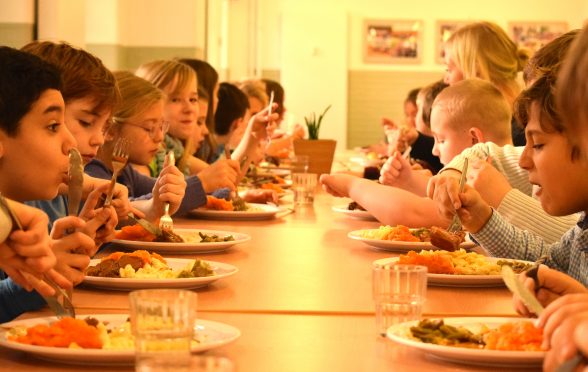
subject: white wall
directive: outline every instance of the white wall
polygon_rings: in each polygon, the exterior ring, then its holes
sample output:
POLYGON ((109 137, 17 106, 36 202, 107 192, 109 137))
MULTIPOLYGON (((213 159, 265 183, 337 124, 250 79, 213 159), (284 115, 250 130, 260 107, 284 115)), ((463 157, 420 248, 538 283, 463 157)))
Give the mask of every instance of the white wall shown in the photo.
POLYGON ((28 23, 32 24, 34 21, 34 4, 33 0, 22 0, 18 1, 10 0, 0 0, 0 23, 28 23))

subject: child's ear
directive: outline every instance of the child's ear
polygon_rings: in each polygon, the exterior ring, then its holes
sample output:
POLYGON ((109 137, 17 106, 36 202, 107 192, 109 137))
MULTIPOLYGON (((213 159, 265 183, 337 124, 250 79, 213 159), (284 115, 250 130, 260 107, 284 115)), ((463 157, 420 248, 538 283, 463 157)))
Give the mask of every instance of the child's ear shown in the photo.
POLYGON ((470 135, 472 141, 472 145, 485 142, 484 135, 482 131, 480 129, 476 127, 472 127, 469 131, 469 135, 470 135))

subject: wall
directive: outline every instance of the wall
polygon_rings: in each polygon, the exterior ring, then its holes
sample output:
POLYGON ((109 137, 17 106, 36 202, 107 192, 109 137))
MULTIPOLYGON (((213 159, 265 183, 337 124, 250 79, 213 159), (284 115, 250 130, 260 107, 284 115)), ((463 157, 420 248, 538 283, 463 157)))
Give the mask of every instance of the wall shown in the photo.
POLYGON ((13 47, 20 47, 28 42, 32 39, 34 18, 33 0, 23 0, 19 2, 12 0, 0 0, 0 45, 5 45, 13 47))

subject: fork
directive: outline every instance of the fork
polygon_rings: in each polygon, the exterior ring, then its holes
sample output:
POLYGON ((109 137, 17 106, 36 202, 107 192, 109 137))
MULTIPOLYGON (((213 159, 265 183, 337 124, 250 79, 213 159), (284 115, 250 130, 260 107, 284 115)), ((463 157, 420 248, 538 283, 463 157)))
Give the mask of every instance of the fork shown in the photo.
MULTIPOLYGON (((173 221, 169 213, 169 208, 170 206, 168 201, 164 205, 164 215, 160 217, 159 227, 161 230, 172 231, 173 229, 173 221)), ((173 150, 170 150, 167 155, 167 165, 175 165, 175 158, 173 150)))
MULTIPOLYGON (((464 160, 464 165, 463 163, 462 171, 459 184, 459 194, 461 194, 462 193, 464 188, 467 175, 468 167, 468 159, 467 156, 464 160)), ((456 210, 456 212, 451 223, 447 229, 448 232, 454 233, 462 229, 462 225, 456 210)))
POLYGON ((119 138, 116 142, 114 147, 111 161, 113 172, 110 185, 104 205, 106 207, 110 205, 112 201, 114 189, 119 172, 124 168, 127 163, 129 155, 128 150, 129 145, 129 141, 125 138, 119 138))
MULTIPOLYGON (((56 295, 52 296, 42 296, 49 306, 54 312, 58 318, 69 316, 75 318, 75 309, 71 301, 70 295, 62 288, 57 285, 51 278, 44 274, 42 280, 54 289, 56 295), (61 295, 63 299, 63 306, 59 301, 59 295, 61 295)), ((0 207, 4 209, 9 215, 13 225, 12 227, 12 231, 19 230, 23 230, 23 227, 18 217, 14 212, 2 194, 0 192, 0 207)), ((28 279, 34 275, 24 271, 20 271, 21 275, 28 279)))

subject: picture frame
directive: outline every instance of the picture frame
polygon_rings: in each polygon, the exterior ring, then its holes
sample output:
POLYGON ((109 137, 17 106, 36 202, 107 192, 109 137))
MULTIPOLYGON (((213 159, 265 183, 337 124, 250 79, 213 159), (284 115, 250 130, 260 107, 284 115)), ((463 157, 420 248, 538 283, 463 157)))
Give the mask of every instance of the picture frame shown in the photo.
POLYGON ((513 41, 520 47, 528 49, 533 53, 549 42, 568 31, 569 27, 567 22, 561 21, 535 21, 531 22, 527 21, 508 22, 508 32, 513 41))
POLYGON ((416 64, 421 62, 422 34, 423 22, 419 20, 383 20, 369 19, 364 21, 363 34, 363 59, 365 63, 401 63, 416 64))
POLYGON ((467 20, 439 20, 436 22, 435 43, 435 62, 438 64, 445 64, 444 55, 444 44, 455 31, 461 27, 472 22, 467 20))

